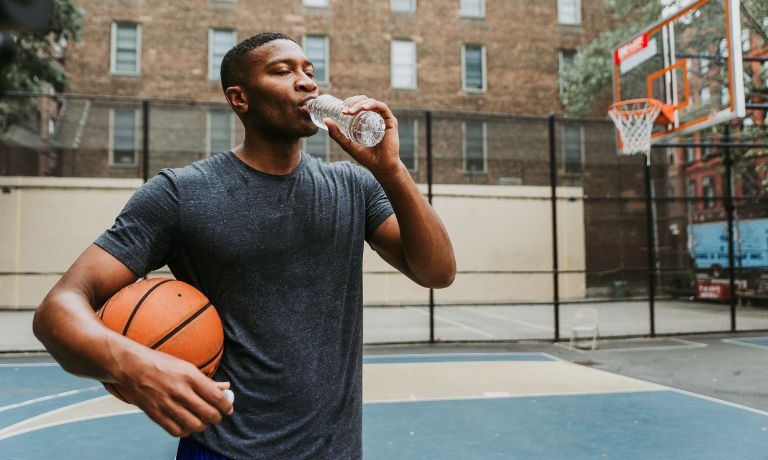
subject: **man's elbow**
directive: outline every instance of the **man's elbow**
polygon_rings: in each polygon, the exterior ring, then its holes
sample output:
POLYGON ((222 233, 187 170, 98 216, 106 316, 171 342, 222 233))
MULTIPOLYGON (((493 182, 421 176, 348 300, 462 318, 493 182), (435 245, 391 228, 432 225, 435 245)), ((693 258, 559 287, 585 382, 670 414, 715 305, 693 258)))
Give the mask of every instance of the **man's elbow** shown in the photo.
POLYGON ((446 288, 452 285, 455 279, 456 273, 455 267, 435 273, 421 284, 425 287, 435 289, 441 289, 446 288))

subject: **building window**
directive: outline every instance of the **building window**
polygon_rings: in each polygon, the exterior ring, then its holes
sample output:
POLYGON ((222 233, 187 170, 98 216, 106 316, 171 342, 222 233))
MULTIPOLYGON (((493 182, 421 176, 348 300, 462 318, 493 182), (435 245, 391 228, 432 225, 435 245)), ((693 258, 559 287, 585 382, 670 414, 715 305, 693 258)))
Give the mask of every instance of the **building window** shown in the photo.
POLYGON ((110 139, 109 166, 136 166, 137 162, 137 110, 129 108, 125 109, 114 109, 110 110, 110 139))
POLYGON ((417 126, 417 120, 405 118, 398 121, 398 126, 400 146, 400 158, 410 172, 416 172, 418 167, 417 160, 417 144, 416 140, 417 126))
POLYGON ((481 18, 485 17, 485 0, 460 0, 460 13, 461 17, 474 18, 481 18))
POLYGON ((391 74, 392 88, 407 89, 415 89, 417 85, 416 56, 416 47, 415 42, 407 40, 392 40, 391 45, 391 74))
POLYGON ((565 125, 563 128, 563 170, 565 174, 580 174, 583 169, 583 129, 579 126, 565 125))
POLYGON ((704 200, 704 205, 705 209, 709 209, 715 207, 715 192, 714 181, 713 176, 704 176, 702 179, 702 193, 704 200))
POLYGON ((311 7, 326 8, 329 6, 329 0, 303 0, 303 5, 307 7, 311 7))
POLYGON ((234 124, 232 119, 233 115, 230 111, 212 111, 208 112, 208 152, 213 153, 227 151, 232 147, 234 134, 234 124))
POLYGON ((306 35, 304 38, 304 49, 307 56, 313 65, 314 73, 314 80, 320 84, 329 84, 329 75, 328 56, 329 52, 328 41, 328 37, 321 35, 306 35))
POLYGON ((111 40, 111 73, 118 75, 140 75, 141 48, 141 28, 138 24, 112 23, 111 40))
POLYGON ((742 50, 742 52, 747 52, 751 50, 751 33, 749 29, 747 28, 743 28, 741 32, 742 50))
POLYGON ((466 173, 485 174, 487 170, 486 163, 486 147, 485 143, 486 137, 486 124, 483 122, 466 122, 463 124, 464 132, 464 169, 466 173))
POLYGON ((576 54, 576 50, 560 50, 559 55, 559 66, 560 94, 562 95, 564 91, 564 88, 562 80, 562 76, 566 68, 570 67, 574 63, 576 54))
POLYGON ((320 129, 315 135, 305 138, 305 146, 304 150, 310 155, 321 159, 328 162, 329 138, 327 131, 320 129))
POLYGON ((409 12, 411 13, 416 11, 416 0, 390 0, 391 11, 396 12, 409 12))
POLYGON ((692 163, 695 159, 695 148, 693 147, 685 147, 685 162, 688 163, 692 163))
POLYGON ((700 99, 702 103, 705 103, 709 101, 711 97, 711 91, 709 87, 707 86, 703 86, 700 90, 700 99))
POLYGON ((557 0, 557 7, 558 23, 566 25, 581 25, 581 0, 557 0))
POLYGON ((235 31, 223 29, 209 29, 209 44, 208 48, 209 52, 208 61, 209 63, 208 68, 209 80, 220 80, 221 63, 225 55, 236 43, 236 36, 235 31))
POLYGON ((462 87, 465 92, 486 92, 486 52, 484 46, 474 45, 464 45, 462 49, 462 87))
POLYGON ((687 208, 689 213, 694 211, 696 208, 696 198, 697 194, 696 192, 697 184, 695 178, 687 181, 686 191, 687 199, 687 208))

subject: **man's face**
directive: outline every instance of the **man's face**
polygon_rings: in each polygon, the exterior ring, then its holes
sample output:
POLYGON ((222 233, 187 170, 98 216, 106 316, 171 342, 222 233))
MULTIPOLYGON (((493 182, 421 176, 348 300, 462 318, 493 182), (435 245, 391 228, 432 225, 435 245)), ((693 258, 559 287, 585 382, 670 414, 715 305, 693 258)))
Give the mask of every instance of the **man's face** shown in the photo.
POLYGON ((318 89, 313 79, 314 71, 312 64, 297 44, 289 40, 280 39, 268 43, 252 51, 249 56, 250 60, 244 80, 243 88, 248 96, 248 109, 246 117, 264 133, 282 139, 300 138, 315 134, 319 130, 311 120, 305 101, 318 96, 318 89))

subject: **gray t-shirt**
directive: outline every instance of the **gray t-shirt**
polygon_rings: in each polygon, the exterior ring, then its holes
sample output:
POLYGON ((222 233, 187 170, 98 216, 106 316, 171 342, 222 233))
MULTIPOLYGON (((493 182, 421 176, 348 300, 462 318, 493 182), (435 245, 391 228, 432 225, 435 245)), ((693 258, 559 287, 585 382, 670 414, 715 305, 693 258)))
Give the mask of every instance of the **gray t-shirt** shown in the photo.
POLYGON ((112 227, 94 242, 128 266, 138 277, 167 264, 176 278, 198 287, 217 309, 225 328, 225 352, 214 380, 231 382, 236 399, 234 413, 219 424, 192 436, 200 443, 232 459, 288 458, 293 459, 353 459, 362 457, 362 262, 365 240, 393 211, 384 191, 370 172, 349 162, 325 163, 303 153, 298 168, 284 176, 271 175, 251 168, 230 152, 222 152, 182 168, 163 170, 134 193, 112 227))

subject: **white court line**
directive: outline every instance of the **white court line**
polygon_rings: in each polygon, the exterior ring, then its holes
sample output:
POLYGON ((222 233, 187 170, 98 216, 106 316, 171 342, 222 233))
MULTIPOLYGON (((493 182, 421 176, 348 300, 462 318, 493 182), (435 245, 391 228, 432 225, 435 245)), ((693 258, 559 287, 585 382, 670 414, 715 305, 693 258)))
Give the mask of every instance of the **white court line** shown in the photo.
POLYGON ((768 416, 768 412, 758 409, 753 408, 737 403, 735 403, 712 397, 676 388, 668 387, 671 391, 717 403, 758 414, 764 416, 768 416))
POLYGON ((722 339, 722 342, 735 345, 757 349, 764 350, 768 350, 768 346, 756 344, 742 342, 742 340, 750 340, 759 339, 764 340, 768 339, 768 337, 746 337, 738 339, 722 339))
POLYGON ((478 309, 471 309, 468 307, 459 307, 464 310, 468 310, 475 314, 480 314, 489 317, 509 322, 515 323, 535 329, 542 330, 548 332, 553 332, 554 329, 551 327, 543 326, 539 324, 529 322, 514 318, 509 318, 504 316, 498 315, 478 309))
POLYGON ((650 388, 648 389, 618 390, 606 391, 591 391, 569 392, 553 392, 531 393, 515 395, 516 394, 503 395, 496 393, 491 393, 481 396, 453 397, 412 399, 388 400, 377 400, 365 401, 364 404, 377 404, 400 403, 453 401, 472 400, 499 399, 514 399, 544 397, 569 396, 596 395, 612 394, 637 393, 656 392, 669 391, 665 388, 650 388))
POLYGON ((93 386, 80 389, 67 391, 55 394, 28 400, 0 407, 0 413, 10 410, 42 402, 83 393, 89 391, 95 391, 103 387, 99 386, 93 386))
POLYGON ((17 431, 13 431, 15 427, 33 422, 38 419, 69 410, 92 402, 100 399, 113 398, 110 394, 101 397, 95 398, 70 405, 35 416, 4 428, 0 432, 0 441, 23 434, 65 424, 102 418, 139 413, 143 412, 139 408, 124 411, 86 416, 61 420, 40 425, 17 431))
MULTIPOLYGON (((598 348, 594 350, 571 347, 568 342, 558 342, 554 344, 557 346, 575 352, 582 354, 587 353, 608 353, 625 352, 648 351, 673 350, 682 349, 704 348, 708 346, 703 343, 690 341, 676 338, 663 339, 678 342, 682 345, 660 346, 639 347, 631 348, 601 349, 599 347, 600 341, 598 341, 598 348)), ((603 343, 607 343, 605 340, 603 343)))
POLYGON ((442 357, 453 357, 474 356, 478 357, 487 356, 529 356, 533 355, 538 356, 545 356, 553 359, 554 360, 561 360, 558 358, 543 352, 501 352, 497 353, 493 352, 468 352, 466 353, 458 352, 452 353, 414 353, 392 354, 371 354, 365 355, 365 357, 374 358, 390 358, 435 356, 442 357))
MULTIPOLYGON (((435 313, 434 318, 447 323, 452 324, 458 327, 477 333, 490 338, 496 339, 496 336, 485 331, 478 329, 472 327, 456 321, 448 319, 435 313)), ((414 307, 405 307, 413 310, 425 316, 429 316, 429 313, 420 310, 414 307)))

